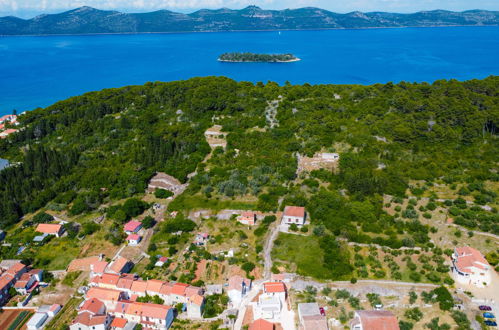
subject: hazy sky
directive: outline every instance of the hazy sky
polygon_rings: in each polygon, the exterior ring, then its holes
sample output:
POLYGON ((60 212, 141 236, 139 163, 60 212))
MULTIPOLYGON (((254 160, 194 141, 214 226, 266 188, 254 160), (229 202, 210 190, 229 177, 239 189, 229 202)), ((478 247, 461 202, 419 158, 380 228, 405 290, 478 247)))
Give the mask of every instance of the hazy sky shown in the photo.
POLYGON ((216 8, 225 7, 237 9, 250 5, 257 5, 266 9, 275 9, 296 8, 308 6, 314 6, 338 12, 361 11, 377 11, 410 12, 424 10, 443 9, 460 11, 471 9, 480 9, 499 10, 499 0, 249 0, 127 0, 0 0, 0 15, 15 15, 27 17, 42 13, 51 13, 86 5, 101 9, 113 9, 131 12, 147 11, 159 9, 166 9, 189 12, 202 8, 216 8))

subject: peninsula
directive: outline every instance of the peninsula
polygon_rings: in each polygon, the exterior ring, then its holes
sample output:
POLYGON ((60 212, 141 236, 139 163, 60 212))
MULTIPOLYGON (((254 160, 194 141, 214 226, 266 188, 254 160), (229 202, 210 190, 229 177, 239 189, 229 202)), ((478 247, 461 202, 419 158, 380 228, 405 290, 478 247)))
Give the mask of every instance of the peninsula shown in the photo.
POLYGON ((301 60, 292 54, 258 54, 246 52, 247 53, 239 53, 225 53, 219 56, 218 61, 225 62, 233 62, 237 63, 244 62, 258 62, 279 63, 283 63, 300 61, 301 60))

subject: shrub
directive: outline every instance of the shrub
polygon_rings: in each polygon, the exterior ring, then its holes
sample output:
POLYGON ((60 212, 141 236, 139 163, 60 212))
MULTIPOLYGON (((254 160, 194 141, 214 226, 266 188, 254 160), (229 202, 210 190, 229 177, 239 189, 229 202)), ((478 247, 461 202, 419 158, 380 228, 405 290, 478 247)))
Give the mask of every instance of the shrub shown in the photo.
POLYGON ((289 227, 290 230, 295 232, 299 230, 297 229, 299 229, 297 225, 293 223, 293 225, 292 223, 289 227))
POLYGON ((423 315, 423 313, 418 309, 420 308, 414 307, 416 308, 409 309, 405 311, 404 315, 405 317, 415 321, 417 322, 422 319, 423 315))
POLYGON ((300 231, 304 233, 307 233, 309 229, 308 226, 305 225, 301 227, 300 231))

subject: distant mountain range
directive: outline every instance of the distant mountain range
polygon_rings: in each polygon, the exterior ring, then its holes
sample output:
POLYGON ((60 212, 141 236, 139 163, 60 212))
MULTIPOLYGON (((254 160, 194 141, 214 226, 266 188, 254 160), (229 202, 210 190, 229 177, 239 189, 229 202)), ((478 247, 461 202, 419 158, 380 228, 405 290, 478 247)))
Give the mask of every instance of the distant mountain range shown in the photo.
POLYGON ((216 10, 200 10, 189 14, 185 14, 164 10, 146 13, 124 13, 116 11, 105 11, 85 6, 58 14, 40 15, 30 19, 26 19, 10 16, 0 18, 0 35, 73 34, 108 33, 182 32, 199 32, 222 31, 251 30, 293 30, 347 28, 413 27, 442 26, 462 25, 467 26, 499 25, 499 11, 474 10, 461 12, 456 12, 440 10, 419 12, 410 14, 404 14, 380 12, 353 12, 345 14, 340 14, 317 8, 310 7, 298 9, 276 10, 264 10, 255 6, 250 6, 240 10, 233 10, 224 8, 216 10))

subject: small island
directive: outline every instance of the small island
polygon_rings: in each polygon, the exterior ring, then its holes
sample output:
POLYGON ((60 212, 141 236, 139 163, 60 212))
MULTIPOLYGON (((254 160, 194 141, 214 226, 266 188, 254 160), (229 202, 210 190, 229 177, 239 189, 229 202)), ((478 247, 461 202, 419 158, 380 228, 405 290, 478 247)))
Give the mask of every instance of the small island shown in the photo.
POLYGON ((244 53, 225 53, 219 56, 218 61, 225 62, 258 62, 279 63, 283 63, 299 61, 301 60, 292 54, 266 54, 244 53))

